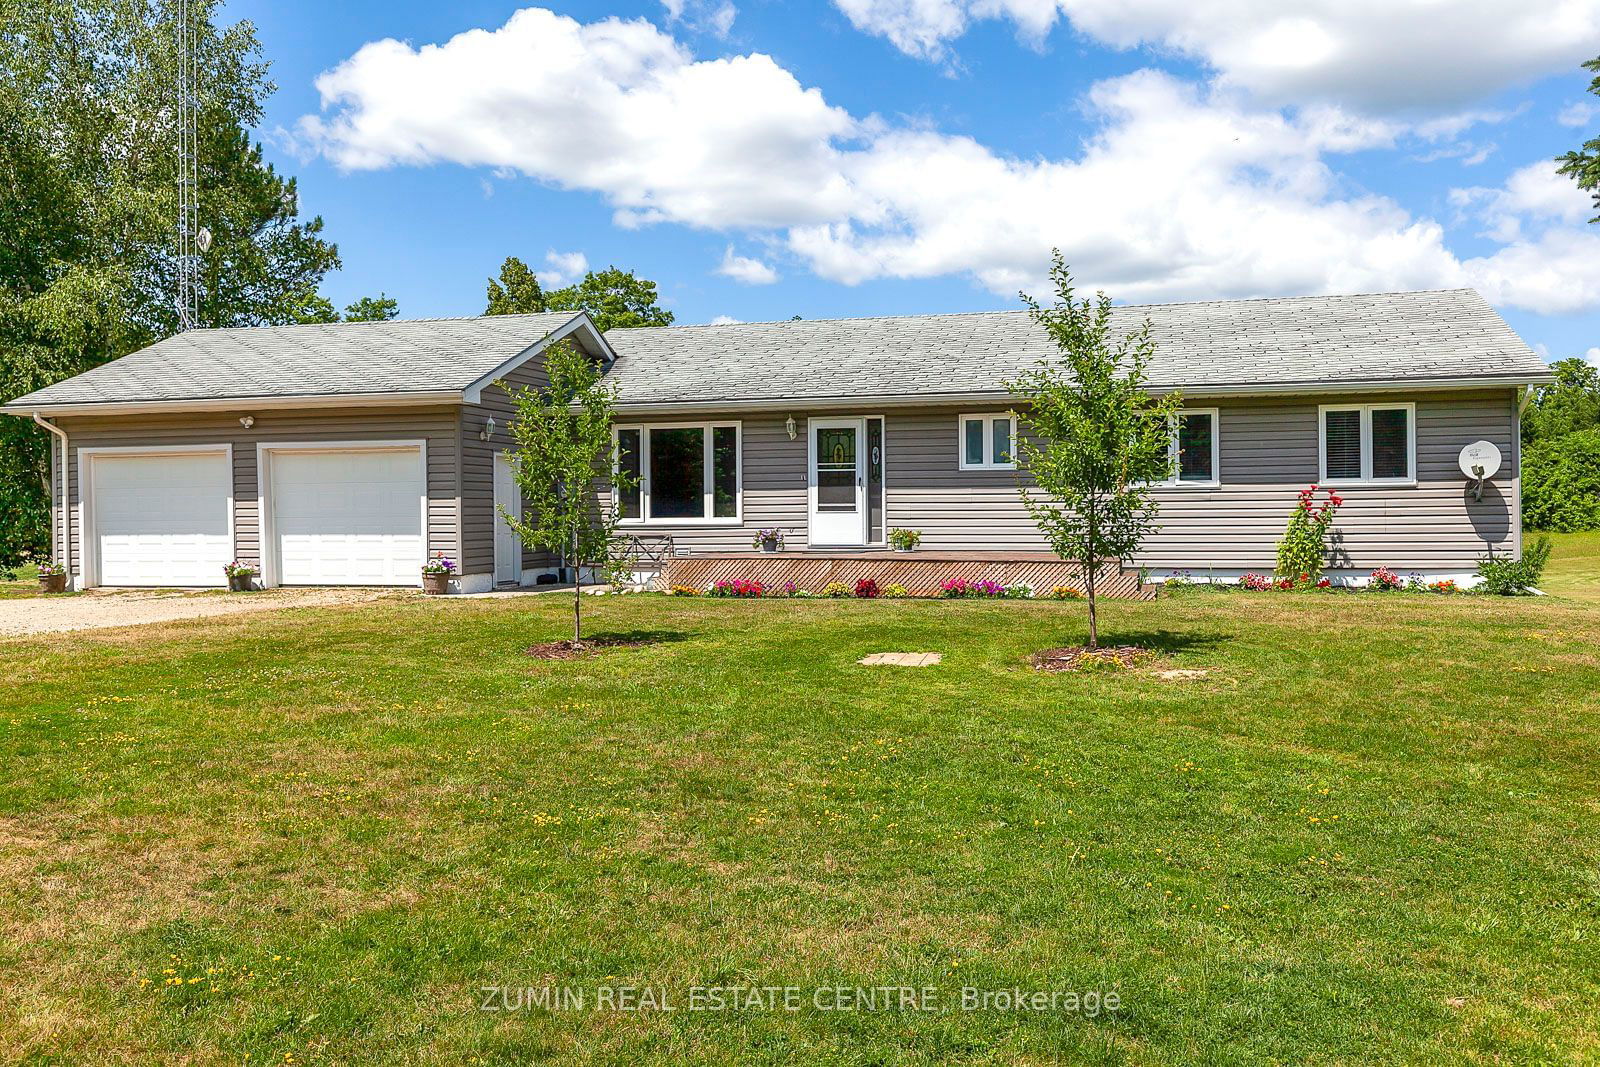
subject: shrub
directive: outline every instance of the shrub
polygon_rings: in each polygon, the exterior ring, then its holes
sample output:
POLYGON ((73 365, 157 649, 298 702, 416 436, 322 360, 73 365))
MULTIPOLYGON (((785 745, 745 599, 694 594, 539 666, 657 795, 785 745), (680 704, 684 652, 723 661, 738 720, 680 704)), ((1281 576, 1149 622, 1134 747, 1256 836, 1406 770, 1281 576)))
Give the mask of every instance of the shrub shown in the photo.
POLYGON ((1522 506, 1525 526, 1536 529, 1570 531, 1600 529, 1600 428, 1591 428, 1552 439, 1535 441, 1526 447, 1523 460, 1522 506))
POLYGON ((908 596, 908 590, 904 585, 897 583, 892 583, 884 587, 882 595, 886 598, 903 598, 908 596))
POLYGON ((1394 571, 1386 567, 1380 567, 1370 573, 1368 584, 1369 589, 1375 591, 1394 591, 1402 588, 1402 580, 1394 571))
POLYGON ((891 547, 902 550, 914 549, 923 540, 920 531, 900 528, 891 528, 888 533, 887 539, 891 547))
POLYGON ((760 598, 765 592, 763 585, 759 581, 747 580, 726 581, 717 581, 710 591, 710 596, 721 597, 746 598, 760 598))
POLYGON ((1072 586, 1055 586, 1051 590, 1049 595, 1051 599, 1062 600, 1076 600, 1083 599, 1085 594, 1077 588, 1072 586))
POLYGON ((1337 510, 1344 500, 1335 492, 1328 489, 1326 501, 1319 507, 1314 501, 1319 487, 1313 484, 1300 492, 1278 548, 1276 574, 1281 578, 1303 576, 1308 587, 1321 577, 1327 556, 1327 536, 1337 510))
POLYGON ((844 583, 839 581, 835 581, 827 584, 822 591, 822 595, 835 598, 848 597, 851 593, 851 589, 844 583))
POLYGON ((871 578, 861 578, 856 582, 853 595, 858 598, 869 599, 875 599, 881 595, 881 591, 875 580, 871 578))
POLYGON ((1477 572, 1480 579, 1479 590, 1488 594, 1508 596, 1525 594, 1536 587, 1549 558, 1552 546, 1550 538, 1541 535, 1531 547, 1525 548, 1520 559, 1488 556, 1479 561, 1477 572))
POLYGON ((991 580, 971 581, 964 578, 953 578, 944 582, 941 588, 941 595, 946 598, 976 598, 1005 596, 1005 587, 991 580))

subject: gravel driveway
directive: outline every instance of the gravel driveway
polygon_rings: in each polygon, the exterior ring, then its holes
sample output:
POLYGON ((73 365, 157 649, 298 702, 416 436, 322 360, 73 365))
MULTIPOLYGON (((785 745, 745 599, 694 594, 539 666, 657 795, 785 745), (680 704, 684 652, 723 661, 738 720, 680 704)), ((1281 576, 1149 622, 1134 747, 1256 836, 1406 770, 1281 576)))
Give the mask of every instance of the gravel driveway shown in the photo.
POLYGON ((386 597, 416 595, 407 591, 392 589, 318 589, 279 589, 232 595, 220 592, 130 591, 91 591, 78 596, 0 598, 0 638, 46 633, 157 623, 257 611, 368 601, 386 597))

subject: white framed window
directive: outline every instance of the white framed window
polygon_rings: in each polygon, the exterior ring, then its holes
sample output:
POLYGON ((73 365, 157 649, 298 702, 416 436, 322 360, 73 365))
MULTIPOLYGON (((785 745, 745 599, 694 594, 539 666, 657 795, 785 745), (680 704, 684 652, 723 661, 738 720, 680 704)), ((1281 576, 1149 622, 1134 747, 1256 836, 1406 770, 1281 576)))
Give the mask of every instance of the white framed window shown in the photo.
POLYGON ((1010 413, 962 414, 958 421, 958 454, 960 470, 1015 470, 1016 416, 1010 413))
POLYGON ((1220 486, 1220 414, 1217 408, 1182 408, 1173 416, 1169 450, 1173 470, 1166 480, 1154 484, 1161 486, 1212 488, 1220 486))
POLYGON ((1319 412, 1319 481, 1326 485, 1415 484, 1415 404, 1407 403, 1321 405, 1319 412))
POLYGON ((636 484, 630 491, 616 495, 623 524, 699 524, 738 525, 742 520, 742 434, 739 422, 631 424, 614 428, 615 470, 628 472, 636 484))

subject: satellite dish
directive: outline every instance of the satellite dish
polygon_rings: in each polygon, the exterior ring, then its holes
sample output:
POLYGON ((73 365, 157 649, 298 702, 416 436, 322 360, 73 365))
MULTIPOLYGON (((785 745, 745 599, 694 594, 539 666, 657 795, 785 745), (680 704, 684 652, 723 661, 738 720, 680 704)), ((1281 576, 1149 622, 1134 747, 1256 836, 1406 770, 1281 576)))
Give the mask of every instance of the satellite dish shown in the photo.
POLYGON ((1491 441, 1480 440, 1464 446, 1459 457, 1459 466, 1464 475, 1475 482, 1473 489, 1475 501, 1482 501, 1485 481, 1493 477, 1500 469, 1502 460, 1500 451, 1491 441))
POLYGON ((1477 481, 1494 477, 1501 468, 1502 460, 1501 453, 1496 445, 1486 440, 1479 440, 1464 447, 1460 454, 1459 463, 1462 474, 1477 481))
POLYGON ((198 248, 201 253, 207 253, 212 243, 212 234, 208 228, 202 226, 199 230, 196 237, 196 243, 198 248))

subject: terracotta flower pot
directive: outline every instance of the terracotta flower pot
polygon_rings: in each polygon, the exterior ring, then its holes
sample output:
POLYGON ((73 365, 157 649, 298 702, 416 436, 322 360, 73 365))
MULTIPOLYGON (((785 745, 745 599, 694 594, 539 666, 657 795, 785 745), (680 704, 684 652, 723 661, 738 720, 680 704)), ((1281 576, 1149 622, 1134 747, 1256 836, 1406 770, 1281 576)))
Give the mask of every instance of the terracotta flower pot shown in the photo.
POLYGON ((449 573, 431 573, 423 572, 423 592, 428 595, 442 595, 448 592, 449 573))
POLYGON ((240 592, 241 591, 250 591, 253 587, 254 574, 228 575, 228 586, 230 591, 240 592))
POLYGON ((41 593, 63 593, 66 589, 67 574, 57 574, 56 575, 42 576, 38 579, 41 593))

